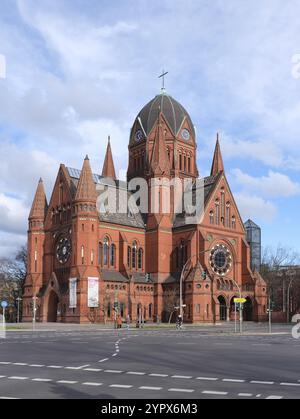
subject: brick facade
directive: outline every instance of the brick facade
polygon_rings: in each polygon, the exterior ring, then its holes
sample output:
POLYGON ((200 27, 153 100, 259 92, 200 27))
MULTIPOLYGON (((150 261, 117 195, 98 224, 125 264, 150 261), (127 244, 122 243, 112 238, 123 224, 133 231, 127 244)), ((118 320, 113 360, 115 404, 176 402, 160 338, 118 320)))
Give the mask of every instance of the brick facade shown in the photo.
MULTIPOLYGON (((97 210, 98 185, 116 177, 110 140, 107 149, 102 176, 93 174, 88 157, 84 160, 82 171, 60 166, 51 199, 48 205, 42 180, 40 180, 29 218, 28 245, 29 268, 24 293, 24 321, 31 321, 33 296, 37 296, 37 320, 43 322, 52 321, 81 323, 114 321, 115 315, 114 304, 118 303, 118 313, 124 321, 129 313, 133 322, 140 318, 146 321, 168 321, 178 301, 179 280, 184 263, 189 262, 184 273, 183 291, 186 322, 211 322, 234 319, 233 297, 239 297, 239 287, 247 301, 244 314, 247 320, 265 320, 267 303, 266 284, 257 272, 252 272, 250 268, 250 250, 245 238, 245 229, 227 181, 218 138, 210 176, 204 179, 204 215, 198 223, 184 224, 184 214, 175 215, 175 189, 171 187, 171 203, 169 213, 151 211, 147 214, 107 214, 97 210), (70 297, 70 278, 75 281, 76 291, 70 297), (90 292, 97 290, 92 302, 90 292)), ((194 128, 189 116, 182 106, 163 92, 150 102, 141 112, 134 123, 130 136, 129 150, 128 181, 138 177, 145 179, 149 186, 149 203, 153 200, 151 179, 198 179, 198 172, 196 154, 197 146, 194 128)), ((117 181, 117 189, 122 189, 125 184, 117 181)))

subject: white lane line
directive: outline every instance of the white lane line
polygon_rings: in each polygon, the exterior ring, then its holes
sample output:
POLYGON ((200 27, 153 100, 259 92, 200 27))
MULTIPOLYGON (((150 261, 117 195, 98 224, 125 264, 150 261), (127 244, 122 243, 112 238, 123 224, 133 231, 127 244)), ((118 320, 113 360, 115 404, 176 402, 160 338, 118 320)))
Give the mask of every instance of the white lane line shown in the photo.
POLYGON ((192 393, 196 390, 190 389, 181 389, 175 388, 171 388, 167 390, 170 392, 179 392, 188 393, 192 393))
POLYGON ((195 379, 199 380, 208 381, 218 381, 218 378, 204 377, 198 377, 195 379))
POLYGON ((166 374, 159 374, 153 373, 148 375, 151 377, 154 377, 165 378, 169 376, 166 374))
POLYGON ((145 390, 154 391, 158 391, 162 390, 162 387, 152 387, 146 386, 142 386, 138 388, 141 390, 145 390))
POLYGON ((26 366, 29 364, 25 363, 13 363, 13 365, 18 366, 26 366))
POLYGON ((32 380, 32 381, 37 382, 50 382, 53 380, 51 379, 47 379, 39 378, 35 378, 33 379, 32 380))
POLYGON ((123 371, 117 370, 104 370, 105 373, 121 374, 123 373, 123 371))
POLYGON ((76 384, 79 382, 77 381, 73 381, 63 380, 59 380, 61 381, 57 381, 57 383, 62 384, 76 384))
POLYGON ((283 382, 279 384, 282 386, 289 386, 300 387, 300 384, 296 383, 287 383, 283 382))
POLYGON ((84 371, 95 372, 101 372, 102 370, 103 369, 89 368, 85 368, 84 371))
POLYGON ((249 393, 240 393, 239 392, 238 397, 253 397, 253 394, 249 393))
POLYGON ((105 362, 109 360, 109 358, 104 358, 106 359, 103 359, 97 362, 101 363, 105 362))
POLYGON ((8 377, 8 379, 15 380, 27 380, 30 378, 28 377, 24 377, 14 376, 10 376, 12 377, 8 377))
POLYGON ((9 365, 12 363, 10 362, 0 362, 1 365, 9 365))
POLYGON ((41 368, 46 366, 45 365, 37 364, 30 364, 29 367, 41 368))
POLYGON ((184 376, 178 375, 174 375, 170 378, 179 379, 190 379, 193 377, 191 376, 184 376))
POLYGON ((245 380, 235 379, 224 379, 221 381, 225 382, 238 383, 245 383, 245 380))
POLYGON ((1 374, 0 379, 5 378, 7 377, 3 375, 2 376, 1 374))
POLYGON ((269 385, 274 385, 274 382, 262 381, 250 381, 250 384, 254 384, 269 385))
POLYGON ((125 373, 128 375, 132 375, 143 376, 147 374, 143 372, 130 372, 132 371, 125 373))
POLYGON ((134 387, 131 385, 126 385, 113 384, 109 386, 109 387, 113 388, 117 388, 128 389, 134 387))
POLYGON ((65 367, 61 366, 49 365, 51 366, 47 366, 47 368, 56 369, 62 369, 65 367))
POLYGON ((216 395, 223 396, 228 395, 228 392, 224 392, 212 391, 203 391, 202 394, 210 395, 214 395, 218 396, 216 395))
POLYGON ((18 398, 11 397, 7 397, 1 396, 0 399, 3 400, 15 400, 18 398))
POLYGON ((117 355, 117 353, 115 353, 111 356, 114 357, 118 356, 117 355))
POLYGON ((266 398, 268 400, 280 400, 284 398, 280 396, 278 396, 272 395, 266 398))
POLYGON ((83 383, 82 384, 82 385, 89 386, 93 386, 97 387, 98 386, 102 386, 103 384, 104 383, 89 382, 85 382, 83 383))

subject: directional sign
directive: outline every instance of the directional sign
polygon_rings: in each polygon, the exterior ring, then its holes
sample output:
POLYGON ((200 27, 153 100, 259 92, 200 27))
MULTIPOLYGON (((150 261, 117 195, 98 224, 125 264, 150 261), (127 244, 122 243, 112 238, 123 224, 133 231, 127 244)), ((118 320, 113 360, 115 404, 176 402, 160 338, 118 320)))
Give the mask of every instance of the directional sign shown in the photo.
POLYGON ((244 298, 235 298, 234 301, 234 303, 239 304, 243 304, 247 302, 248 301, 244 298))
POLYGON ((5 309, 6 308, 8 307, 8 303, 6 301, 2 301, 1 303, 1 307, 5 309))

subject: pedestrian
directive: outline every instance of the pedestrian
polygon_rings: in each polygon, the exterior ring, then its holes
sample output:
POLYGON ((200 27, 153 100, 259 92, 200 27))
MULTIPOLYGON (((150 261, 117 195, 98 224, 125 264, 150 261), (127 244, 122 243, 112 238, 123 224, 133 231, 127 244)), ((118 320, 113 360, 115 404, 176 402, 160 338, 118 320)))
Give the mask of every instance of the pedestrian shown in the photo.
POLYGON ((130 328, 130 315, 128 314, 126 318, 127 329, 129 330, 130 328))
POLYGON ((122 320, 121 316, 118 316, 117 320, 118 328, 121 329, 122 327, 122 320))

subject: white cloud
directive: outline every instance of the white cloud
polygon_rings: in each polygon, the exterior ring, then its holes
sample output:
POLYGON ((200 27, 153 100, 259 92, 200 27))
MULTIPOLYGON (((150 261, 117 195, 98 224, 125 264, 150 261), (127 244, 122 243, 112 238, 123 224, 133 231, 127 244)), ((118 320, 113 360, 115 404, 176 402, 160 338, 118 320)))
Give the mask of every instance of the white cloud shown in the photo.
POLYGON ((286 175, 281 173, 275 172, 270 170, 267 176, 257 177, 253 177, 243 172, 239 169, 235 169, 231 171, 235 178, 236 182, 249 192, 254 192, 259 194, 265 197, 271 198, 290 197, 300 195, 300 184, 294 182, 286 175))
POLYGON ((274 204, 270 201, 265 200, 258 196, 252 194, 242 193, 236 193, 235 196, 241 215, 242 219, 245 220, 250 218, 255 220, 268 222, 272 222, 277 214, 277 210, 274 204))
POLYGON ((0 231, 4 232, 8 232, 18 234, 22 234, 25 230, 26 232, 28 213, 29 215, 29 207, 26 207, 22 201, 13 197, 9 197, 2 193, 0 193, 0 231))

